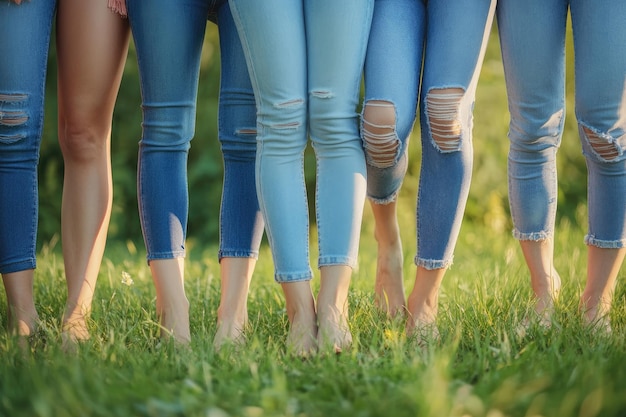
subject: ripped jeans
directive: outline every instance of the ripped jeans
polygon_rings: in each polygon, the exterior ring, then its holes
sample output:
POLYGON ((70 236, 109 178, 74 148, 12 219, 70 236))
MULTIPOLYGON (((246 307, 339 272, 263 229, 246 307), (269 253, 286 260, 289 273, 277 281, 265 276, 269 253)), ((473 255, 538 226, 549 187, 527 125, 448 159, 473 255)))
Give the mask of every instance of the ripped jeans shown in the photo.
POLYGON ((365 97, 361 131, 367 161, 368 183, 368 198, 379 204, 389 203, 396 198, 407 169, 407 148, 419 98, 422 151, 422 159, 417 206, 417 246, 416 265, 429 269, 445 268, 451 265, 468 195, 472 169, 472 113, 477 82, 495 10, 495 0, 376 0, 373 20, 365 67, 365 97), (391 109, 394 116, 385 120, 369 117, 372 107, 391 109))
POLYGON ((366 167, 358 130, 357 109, 361 75, 370 26, 373 0, 231 0, 230 4, 247 60, 257 102, 257 191, 275 264, 275 278, 277 282, 306 281, 313 277, 309 259, 309 228, 308 201, 304 175, 304 152, 310 135, 317 162, 316 216, 319 238, 319 266, 342 265, 352 266, 356 265, 362 212, 365 198, 366 167))
POLYGON ((220 240, 219 257, 257 257, 264 226, 256 196, 254 167, 256 152, 256 107, 244 56, 236 29, 227 2, 223 0, 128 0, 128 15, 136 47, 141 81, 143 116, 143 130, 139 153, 138 192, 140 215, 148 260, 184 257, 188 212, 187 156, 195 131, 196 107, 201 55, 208 15, 217 16, 220 37, 221 71, 219 114, 219 138, 224 160, 224 176, 220 222, 220 240))
POLYGON ((580 137, 588 171, 588 216, 589 228, 585 240, 586 244, 602 248, 624 248, 626 244, 626 56, 623 49, 626 44, 626 3, 621 0, 594 2, 583 0, 499 0, 497 12, 511 117, 509 132, 510 143, 509 160, 509 194, 515 237, 521 240, 538 240, 553 237, 558 194, 557 187, 556 154, 561 141, 565 112, 565 43, 568 6, 571 12, 574 39, 575 71, 575 105, 580 137))
POLYGON ((4 274, 36 268, 36 245, 38 214, 38 191, 37 170, 43 123, 45 82, 50 36, 57 1, 50 0, 24 2, 20 5, 5 1, 0 2, 0 200, 2 205, 0 209, 0 273, 4 274))

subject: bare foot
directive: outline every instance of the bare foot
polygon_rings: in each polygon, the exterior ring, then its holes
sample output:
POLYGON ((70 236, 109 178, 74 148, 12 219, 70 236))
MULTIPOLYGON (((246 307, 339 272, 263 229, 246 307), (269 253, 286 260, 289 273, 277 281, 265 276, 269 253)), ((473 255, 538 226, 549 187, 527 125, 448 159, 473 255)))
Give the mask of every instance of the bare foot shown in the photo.
POLYGON ((315 314, 308 314, 304 312, 302 313, 296 313, 290 321, 290 328, 286 343, 288 353, 298 356, 307 357, 315 353, 317 349, 317 344, 316 340, 318 331, 315 314))
POLYGON ((18 336, 23 337, 29 337, 35 334, 37 330, 38 326, 37 324, 39 320, 37 315, 23 318, 17 318, 9 317, 8 325, 10 332, 18 336))
POLYGON ((318 321, 319 327, 317 337, 318 346, 320 350, 325 351, 331 350, 335 353, 340 353, 351 346, 352 342, 352 336, 349 328, 348 319, 348 312, 340 310, 334 306, 318 306, 318 321))
POLYGON ((247 320, 237 320, 231 319, 229 320, 218 320, 217 329, 213 342, 213 345, 216 351, 226 345, 243 345, 245 342, 245 330, 247 326, 247 320))
POLYGON ((191 339, 190 332, 188 302, 185 308, 164 308, 159 311, 159 321, 161 329, 160 333, 161 339, 173 338, 174 341, 182 345, 186 345, 190 343, 191 339))
POLYGON ((612 328, 609 314, 610 308, 610 303, 607 304, 600 299, 593 304, 590 299, 587 303, 583 303, 582 297, 579 308, 581 311, 584 325, 595 331, 608 335, 612 333, 612 328))
POLYGON ((35 315, 18 319, 15 319, 9 315, 9 320, 8 325, 10 332, 18 337, 17 344, 23 352, 28 352, 31 347, 31 343, 39 328, 39 319, 35 312, 35 315))
POLYGON ((418 346, 423 347, 439 343, 440 339, 440 332, 435 322, 427 323, 409 319, 407 322, 407 326, 406 331, 408 339, 416 342, 418 346))
POLYGON ((90 334, 87 325, 87 320, 85 316, 76 316, 69 319, 65 318, 62 326, 61 339, 61 347, 64 352, 70 354, 76 353, 79 344, 90 339, 90 334))
POLYGON ((403 256, 401 243, 399 240, 391 245, 378 244, 377 268, 375 288, 375 304, 379 310, 385 313, 391 317, 396 317, 404 314, 406 310, 403 277, 403 256))
POLYGON ((306 357, 314 353, 317 348, 316 342, 317 338, 317 323, 315 303, 310 285, 310 281, 298 281, 296 282, 289 282, 281 284, 285 297, 287 313, 290 325, 290 328, 286 343, 288 353, 300 356, 306 357))
POLYGON ((538 319, 541 325, 548 326, 550 325, 554 314, 554 305, 560 292, 561 284, 561 280, 558 272, 553 268, 551 275, 541 280, 533 280, 532 284, 536 299, 535 310, 538 319))
POLYGON ((437 305, 437 297, 431 300, 427 299, 422 299, 413 292, 408 300, 408 317, 406 325, 406 330, 407 338, 413 339, 421 346, 425 346, 438 342, 440 338, 440 334, 436 323, 436 319, 438 310, 437 305))

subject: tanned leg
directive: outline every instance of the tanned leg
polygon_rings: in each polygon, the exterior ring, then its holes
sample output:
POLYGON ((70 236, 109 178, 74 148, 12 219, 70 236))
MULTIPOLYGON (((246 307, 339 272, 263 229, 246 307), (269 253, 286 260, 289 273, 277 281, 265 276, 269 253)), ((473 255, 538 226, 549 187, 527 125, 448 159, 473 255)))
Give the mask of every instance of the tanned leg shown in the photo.
POLYGON ((129 30, 127 21, 111 12, 104 2, 77 0, 60 0, 58 10, 57 39, 59 98, 59 139, 65 166, 62 205, 62 242, 68 294, 63 323, 64 338, 69 341, 85 340, 89 338, 87 322, 90 312, 98 274, 104 251, 112 204, 112 186, 110 152, 110 142, 112 114, 123 71, 129 40, 129 30))

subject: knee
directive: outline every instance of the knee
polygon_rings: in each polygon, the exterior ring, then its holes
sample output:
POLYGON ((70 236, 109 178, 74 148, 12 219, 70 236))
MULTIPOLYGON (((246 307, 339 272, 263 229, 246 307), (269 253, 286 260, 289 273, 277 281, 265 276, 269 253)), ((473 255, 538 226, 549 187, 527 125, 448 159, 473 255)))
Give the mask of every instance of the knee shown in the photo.
POLYGON ((276 103, 272 107, 271 115, 267 121, 266 127, 274 131, 282 133, 287 133, 291 131, 299 130, 306 127, 304 122, 306 119, 306 103, 304 99, 300 98, 293 98, 288 100, 276 103))
POLYGON ((463 128, 461 114, 461 106, 465 91, 459 88, 437 88, 428 91, 425 101, 425 112, 427 119, 427 123, 433 145, 442 153, 449 153, 461 150, 463 128))
POLYGON ((89 162, 99 158, 106 154, 110 135, 110 125, 101 126, 96 122, 90 122, 88 118, 76 118, 77 120, 71 118, 69 119, 60 120, 59 127, 59 144, 62 152, 65 159, 77 162, 89 162))
POLYGON ((236 128, 234 132, 221 132, 220 137, 221 147, 223 155, 224 161, 243 162, 249 162, 254 163, 256 155, 256 143, 257 131, 255 128, 245 127, 236 128))
POLYGON ((611 134, 593 128, 582 123, 579 123, 579 130, 582 138, 590 148, 594 157, 605 163, 614 162, 618 161, 624 154, 624 150, 626 141, 626 133, 614 138, 611 134))
POLYGON ((366 103, 363 110, 361 128, 361 134, 367 162, 371 165, 377 168, 387 168, 393 166, 397 159, 401 147, 401 143, 396 130, 396 114, 394 105, 387 101, 371 100, 366 103))
POLYGON ((534 107, 526 106, 521 109, 514 109, 511 113, 511 120, 509 128, 509 136, 513 150, 530 153, 548 153, 553 154, 560 145, 563 128, 565 113, 563 107, 551 113, 546 113, 539 107, 534 107))

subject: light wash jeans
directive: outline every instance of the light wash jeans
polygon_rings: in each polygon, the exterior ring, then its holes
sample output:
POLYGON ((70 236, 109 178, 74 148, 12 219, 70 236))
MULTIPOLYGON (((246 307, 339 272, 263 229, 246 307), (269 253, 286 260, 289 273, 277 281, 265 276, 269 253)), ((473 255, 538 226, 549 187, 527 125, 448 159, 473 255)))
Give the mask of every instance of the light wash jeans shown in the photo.
POLYGON ((602 248, 623 248, 626 244, 626 100, 626 2, 619 0, 590 1, 582 0, 499 0, 497 12, 511 117, 509 132, 510 143, 509 162, 509 194, 515 237, 522 240, 540 240, 553 236, 558 193, 557 188, 556 155, 562 137, 565 112, 565 51, 566 21, 569 7, 573 24, 575 67, 575 96, 576 114, 582 146, 588 169, 588 196, 589 228, 585 243, 602 248))
POLYGON ((276 281, 283 282, 309 280, 312 276, 309 258, 309 217, 304 175, 304 154, 309 133, 316 156, 316 216, 319 238, 319 266, 342 265, 354 266, 357 261, 359 237, 366 183, 365 159, 358 130, 357 109, 361 76, 374 0, 231 0, 230 4, 246 56, 257 103, 257 191, 274 260, 276 281))
POLYGON ((460 229, 470 186, 473 154, 472 140, 473 110, 477 83, 495 11, 495 0, 376 0, 365 70, 365 101, 380 100, 392 103, 396 113, 395 136, 386 139, 396 143, 396 159, 384 165, 374 162, 367 144, 367 123, 362 123, 362 133, 368 160, 368 196, 377 203, 384 204, 396 198, 407 168, 407 147, 419 97, 422 152, 422 159, 417 204, 417 246, 416 265, 429 269, 444 268, 452 264, 454 250, 460 229), (457 88, 460 94, 442 95, 442 89, 457 88))
POLYGON ((36 245, 38 214, 38 191, 37 170, 43 123, 45 82, 51 29, 56 7, 56 0, 38 0, 17 5, 11 2, 0 1, 0 206, 0 273, 4 274, 36 268, 36 245))
POLYGON ((263 223, 260 214, 254 186, 255 136, 255 105, 246 65, 237 33, 226 1, 202 0, 128 0, 128 15, 136 47, 140 72, 143 109, 143 132, 140 144, 138 176, 138 189, 140 213, 148 260, 184 257, 188 214, 187 156, 195 130, 196 108, 201 53, 208 16, 216 13, 219 25, 222 60, 219 118, 219 136, 224 156, 225 171, 221 215, 219 257, 256 257, 263 231, 263 223))

